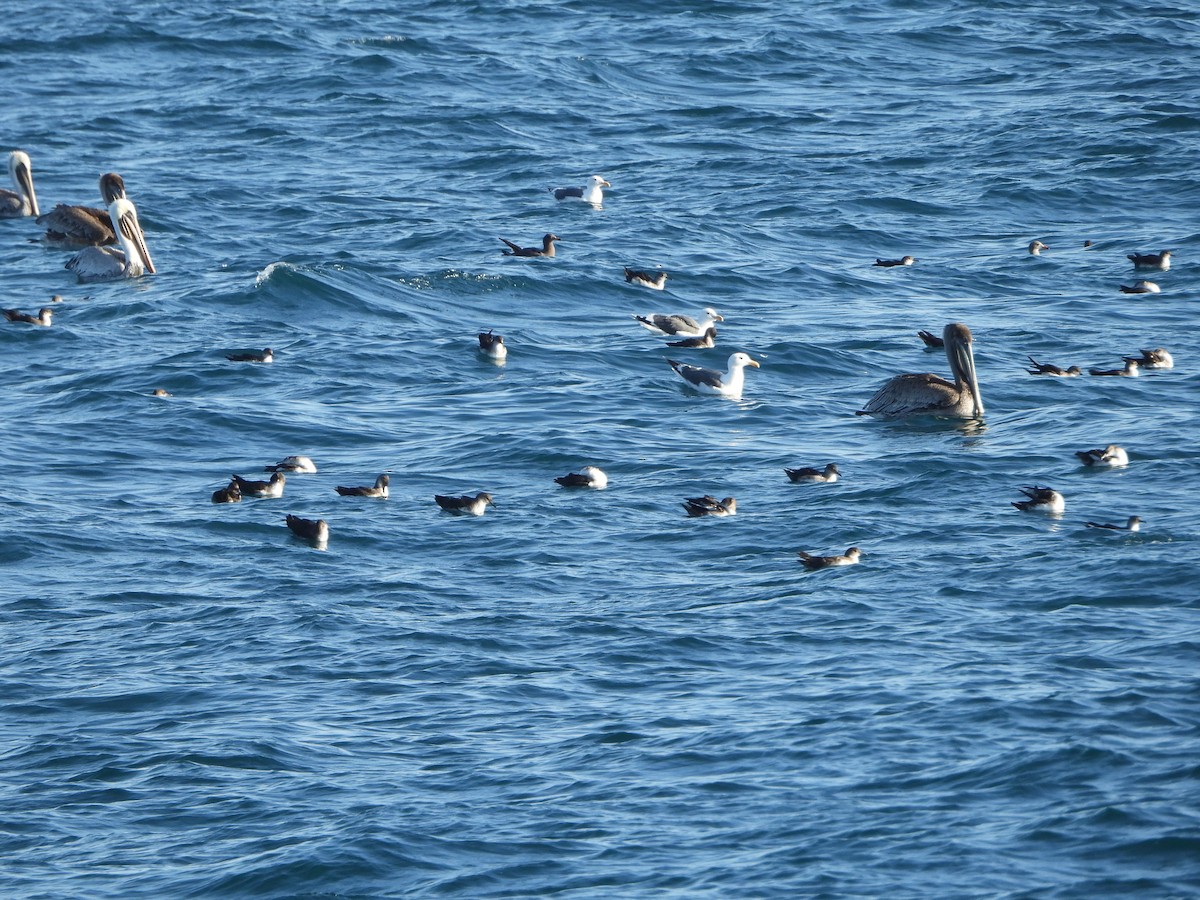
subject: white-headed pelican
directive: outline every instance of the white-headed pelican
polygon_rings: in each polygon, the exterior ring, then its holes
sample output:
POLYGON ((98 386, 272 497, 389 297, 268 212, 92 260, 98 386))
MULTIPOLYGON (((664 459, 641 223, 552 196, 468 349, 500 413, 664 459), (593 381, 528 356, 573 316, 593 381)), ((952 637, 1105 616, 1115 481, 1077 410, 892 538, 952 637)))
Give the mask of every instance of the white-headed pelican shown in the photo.
POLYGON ((156 271, 146 247, 144 235, 138 220, 136 209, 131 201, 119 197, 109 205, 109 215, 122 249, 90 246, 77 253, 64 266, 75 272, 80 282, 84 282, 136 277, 146 273, 152 274, 156 271))
POLYGON ((0 218, 17 218, 27 216, 38 216, 40 212, 33 183, 30 158, 24 151, 16 150, 10 153, 8 166, 10 175, 17 188, 17 192, 0 189, 0 218))

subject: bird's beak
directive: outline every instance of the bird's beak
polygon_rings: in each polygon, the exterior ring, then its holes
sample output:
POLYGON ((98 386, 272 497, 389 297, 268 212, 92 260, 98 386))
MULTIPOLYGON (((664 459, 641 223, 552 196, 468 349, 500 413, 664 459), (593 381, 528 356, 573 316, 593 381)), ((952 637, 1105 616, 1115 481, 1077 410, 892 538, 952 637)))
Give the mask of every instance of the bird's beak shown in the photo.
POLYGON ((760 364, 756 360, 750 359, 747 365, 757 368, 761 368, 760 364))

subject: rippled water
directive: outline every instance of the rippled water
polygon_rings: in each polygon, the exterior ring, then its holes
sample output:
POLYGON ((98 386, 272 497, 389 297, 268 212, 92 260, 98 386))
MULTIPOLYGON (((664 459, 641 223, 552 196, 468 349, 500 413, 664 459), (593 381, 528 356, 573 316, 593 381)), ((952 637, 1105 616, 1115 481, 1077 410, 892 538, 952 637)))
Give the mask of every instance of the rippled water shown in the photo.
POLYGON ((7 144, 29 152, 43 212, 59 202, 96 204, 99 173, 123 174, 159 272, 132 282, 78 286, 30 219, 0 221, 4 305, 32 312, 57 293, 54 327, 0 326, 6 417, 0 555, 4 897, 400 897, 1191 896, 1200 894, 1197 647, 1197 249, 1200 11, 1129 4, 664 2, 240 4, 199 3, 114 10, 52 2, 11 10, 0 68, 7 144), (885 423, 852 415, 890 374, 948 368, 915 337, 952 320, 970 324, 987 412, 985 423, 885 423), (709 307, 724 314, 716 350, 678 352, 709 366, 742 349, 759 360, 740 402, 692 395, 667 367, 668 351, 630 316, 709 307), (313 456, 319 473, 289 476, 283 498, 214 507, 212 490, 292 453, 313 456), (1029 377, 1026 359, 1109 368, 1142 347, 1170 348, 1177 367, 1133 379, 1029 377), (1160 295, 1119 294, 1137 277, 1125 254, 1175 249, 1160 295), (1032 483, 1053 485, 1068 497, 1060 520, 1020 513, 1009 505, 1032 483), (545 191, 595 174, 613 182, 602 209, 556 201, 545 191), (477 520, 441 514, 432 495, 491 491, 498 507, 477 520), (323 553, 289 535, 284 514, 327 518, 333 537, 323 553), (563 238, 555 260, 504 259, 499 236, 533 245, 549 230, 563 238), (735 518, 686 519, 680 501, 701 494, 738 497, 735 518), (1072 452, 1116 442, 1130 451, 1125 470, 1085 471, 1072 452), (611 476, 605 492, 566 492, 552 478, 593 462, 611 476), (865 553, 858 567, 808 573, 795 552, 840 553, 853 543, 865 553), (836 461, 844 477, 834 485, 791 485, 782 468, 836 461), (334 485, 367 483, 389 471, 391 500, 338 498, 334 485), (663 294, 624 284, 623 265, 670 271, 663 294), (499 367, 475 352, 477 332, 503 333, 511 356, 499 367), (1083 528, 1133 514, 1146 521, 1137 535, 1083 528), (273 365, 231 364, 225 354, 269 346, 273 365), (870 265, 909 252, 911 269, 870 265))

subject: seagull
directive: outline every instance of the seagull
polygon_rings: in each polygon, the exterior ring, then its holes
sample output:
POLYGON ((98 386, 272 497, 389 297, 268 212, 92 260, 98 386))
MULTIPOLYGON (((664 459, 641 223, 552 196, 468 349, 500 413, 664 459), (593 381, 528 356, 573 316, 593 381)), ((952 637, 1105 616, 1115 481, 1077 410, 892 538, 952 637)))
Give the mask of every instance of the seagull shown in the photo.
POLYGON ((1044 375, 1062 377, 1074 377, 1082 374, 1080 367, 1076 365, 1071 366, 1065 369, 1053 364, 1045 364, 1039 363, 1031 356, 1027 356, 1033 366, 1028 370, 1029 374, 1036 375, 1044 375))
POLYGON ((1105 448, 1082 451, 1076 451, 1075 456, 1079 458, 1082 464, 1089 467, 1123 467, 1128 465, 1129 460, 1126 450, 1115 444, 1109 444, 1105 448))
POLYGON ((154 274, 156 270, 146 247, 144 234, 138 220, 136 208, 132 202, 123 198, 118 198, 109 205, 109 216, 121 250, 108 247, 88 246, 76 254, 65 264, 65 268, 75 272, 79 281, 84 282, 136 277, 145 274, 154 274))
POLYGON ((24 151, 17 150, 10 152, 8 164, 9 173, 18 192, 0 189, 0 218, 18 218, 28 216, 38 216, 40 211, 33 183, 30 158, 24 151))
POLYGON ((681 314, 651 314, 647 316, 636 315, 632 316, 644 327, 663 335, 683 337, 698 337, 704 335, 715 323, 725 321, 713 308, 705 308, 705 319, 698 321, 690 316, 681 314))
POLYGON ((701 393, 711 394, 740 400, 744 381, 744 368, 748 366, 760 368, 760 364, 744 353, 738 352, 731 355, 728 360, 728 369, 725 373, 718 370, 683 364, 674 360, 667 360, 676 373, 691 387, 701 393))
POLYGON ((654 274, 644 271, 624 267, 624 273, 625 281, 632 284, 658 290, 664 290, 668 272, 660 271, 654 274))
POLYGON ((943 340, 947 358, 954 381, 949 381, 934 374, 904 374, 893 377, 856 414, 890 418, 929 415, 971 419, 981 417, 984 412, 973 357, 971 332, 964 323, 949 323, 943 329, 943 340))
POLYGON ((1046 513, 1052 515, 1059 515, 1065 510, 1065 500, 1062 494, 1048 487, 1040 487, 1036 485, 1019 489, 1029 499, 1022 501, 1013 501, 1012 505, 1020 510, 1046 513))
POLYGON ((1109 523, 1098 523, 1090 521, 1085 522, 1086 527, 1119 531, 1139 532, 1142 521, 1139 516, 1133 515, 1128 518, 1125 525, 1117 525, 1109 523))
POLYGON ((1157 254, 1141 254, 1137 253, 1127 254, 1127 258, 1131 260, 1135 268, 1150 269, 1165 271, 1169 270, 1170 266, 1170 259, 1173 251, 1169 250, 1164 250, 1157 254))
POLYGON ((487 332, 478 334, 479 349, 481 353, 497 361, 506 359, 507 351, 502 335, 493 335, 492 329, 487 332))
POLYGON ((554 478, 555 482, 564 487, 573 488, 589 488, 599 490, 604 489, 608 483, 608 476, 600 469, 592 464, 582 467, 579 473, 572 473, 554 478))
POLYGON ((844 555, 815 556, 801 549, 798 554, 804 566, 811 570, 833 567, 853 565, 858 563, 861 555, 859 547, 849 547, 844 555))
POLYGON ((1173 368, 1173 358, 1170 352, 1163 348, 1140 349, 1141 357, 1122 357, 1127 362, 1137 362, 1140 368, 1151 369, 1166 369, 1173 368))
POLYGON ((247 480, 235 474, 231 477, 243 495, 264 498, 278 498, 282 496, 286 478, 282 472, 274 472, 269 481, 253 480, 247 480))
POLYGON ((213 492, 211 500, 213 504, 226 503, 236 503, 242 501, 242 493, 238 483, 232 479, 228 485, 213 492))
POLYGON ((732 497, 727 497, 719 501, 711 495, 706 495, 702 497, 685 499, 683 505, 689 517, 713 516, 719 517, 736 515, 736 500, 732 497))
POLYGON ((318 549, 322 549, 327 545, 329 537, 329 527, 327 522, 322 519, 312 520, 289 514, 285 520, 288 527, 294 535, 315 545, 318 549))
POLYGON ((46 327, 50 327, 53 313, 52 308, 47 307, 43 307, 37 315, 23 313, 15 309, 5 309, 0 311, 9 322, 26 323, 46 327))
POLYGON ((389 498, 389 486, 390 480, 388 474, 380 474, 376 480, 374 486, 356 486, 352 487, 338 486, 335 489, 338 494, 344 496, 358 496, 385 499, 389 498))
POLYGON ((1161 293, 1161 288, 1157 283, 1145 280, 1138 280, 1133 286, 1120 285, 1120 292, 1127 294, 1161 293))
POLYGON ((602 187, 612 187, 609 182, 598 175, 589 176, 588 183, 584 187, 548 188, 549 192, 553 194, 556 200, 577 199, 598 206, 602 203, 603 197, 602 187))
POLYGON ((828 463, 823 470, 810 467, 798 468, 785 468, 784 471, 792 482, 832 483, 838 481, 840 474, 838 467, 835 463, 828 463))
POLYGON ((548 232, 543 238, 543 246, 539 248, 522 247, 504 238, 499 239, 509 247, 501 253, 506 256, 525 257, 555 257, 555 251, 554 242, 561 241, 559 237, 548 232))
POLYGON ((667 346, 673 347, 701 349, 711 348, 715 346, 715 340, 717 333, 716 327, 709 327, 702 336, 690 337, 678 341, 668 342, 667 346))
POLYGON ((458 497, 439 495, 435 495, 435 500, 441 509, 456 515, 468 514, 475 516, 483 516, 488 505, 496 506, 490 493, 480 492, 475 496, 463 495, 458 497))
POLYGON ((1135 358, 1126 359, 1124 368, 1118 369, 1103 370, 1095 368, 1089 368, 1089 373, 1093 376, 1120 376, 1135 377, 1139 375, 1139 361, 1135 358))
POLYGON ((927 349, 940 349, 944 348, 944 342, 942 338, 933 334, 933 333, 925 330, 921 330, 916 334, 921 338, 927 349))
POLYGON ((1037 256, 1044 250, 1050 249, 1048 245, 1046 245, 1039 240, 1032 240, 1028 246, 1028 252, 1030 255, 1037 256))
POLYGON ((276 464, 265 466, 263 471, 274 472, 287 472, 299 474, 313 474, 317 472, 317 468, 313 460, 307 456, 297 455, 289 455, 276 464))
POLYGON ((899 259, 879 259, 878 257, 873 265, 877 267, 906 267, 911 266, 917 261, 912 255, 906 255, 899 259))
POLYGON ((270 348, 265 348, 261 351, 255 352, 238 353, 226 355, 227 360, 238 362, 250 362, 269 363, 273 362, 273 350, 270 348))
POLYGON ((125 186, 122 177, 115 173, 104 173, 99 182, 101 194, 106 207, 102 209, 79 205, 57 204, 54 209, 38 217, 36 223, 47 228, 43 240, 49 244, 66 247, 105 246, 117 243, 117 235, 113 228, 108 208, 116 199, 126 199, 125 186))

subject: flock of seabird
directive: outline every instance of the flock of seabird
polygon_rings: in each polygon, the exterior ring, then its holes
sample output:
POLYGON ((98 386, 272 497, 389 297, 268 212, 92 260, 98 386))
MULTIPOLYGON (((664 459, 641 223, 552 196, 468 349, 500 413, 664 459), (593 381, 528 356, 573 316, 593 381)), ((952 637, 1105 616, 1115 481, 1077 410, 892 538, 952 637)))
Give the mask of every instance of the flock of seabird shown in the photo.
MULTIPOLYGON (((17 191, 0 190, 0 219, 32 216, 46 229, 42 241, 51 246, 78 249, 65 265, 82 282, 130 278, 156 273, 133 202, 127 198, 123 178, 112 172, 99 178, 106 209, 59 204, 47 214, 40 213, 29 156, 18 149, 9 154, 9 173, 17 191)), ((979 420, 984 413, 969 329, 964 323, 947 323, 940 337, 926 330, 917 333, 928 349, 944 349, 951 379, 930 373, 897 375, 885 383, 856 414, 891 419, 924 416, 979 420)), ((715 347, 716 323, 725 321, 713 308, 706 308, 701 319, 679 313, 635 315, 635 321, 660 337, 677 338, 666 345, 683 349, 715 347)), ((747 368, 761 365, 743 351, 729 355, 725 371, 666 360, 674 372, 695 392, 740 400, 747 368)), ((311 474, 318 470, 308 456, 290 456, 264 470, 272 473, 268 480, 253 480, 234 473, 227 485, 213 492, 212 503, 237 503, 244 497, 281 498, 288 473, 311 474)), ((1171 369, 1174 360, 1166 348, 1139 349, 1140 356, 1123 357, 1123 369, 1088 369, 1092 376, 1137 376, 1141 368, 1171 369)), ((1065 509, 1065 497, 1053 488, 1036 485, 1020 488, 1025 499, 1011 502, 1018 510, 1060 516, 1065 509)), ((436 504, 449 514, 479 516, 496 503, 489 492, 472 495, 434 495, 436 504)), ((737 499, 708 496, 684 499, 683 506, 688 517, 719 517, 736 515, 737 499)), ((599 208, 608 181, 595 174, 582 187, 548 188, 557 201, 576 199, 599 208)), ((1082 465, 1097 468, 1125 467, 1130 462, 1126 451, 1113 443, 1105 447, 1075 452, 1082 465)), ((284 521, 295 535, 319 547, 327 546, 329 523, 288 514, 284 521)), ((609 477, 596 466, 589 465, 553 480, 564 488, 605 489, 609 477)), ((554 258, 558 235, 545 233, 541 246, 526 247, 502 237, 504 256, 527 258, 554 258)), ((802 564, 809 570, 857 564, 862 550, 851 546, 844 554, 821 556, 798 550, 802 564)), ((833 483, 840 475, 836 462, 820 468, 784 468, 789 480, 796 483, 833 483)), ((388 499, 390 477, 384 472, 372 486, 336 486, 337 495, 388 499)), ((668 274, 624 267, 625 282, 641 287, 663 291, 668 274)), ((507 357, 503 336, 491 330, 477 334, 480 353, 501 364, 507 357)), ((1172 250, 1127 256, 1136 268, 1169 271, 1172 250)), ((0 310, 8 321, 50 327, 53 309, 46 306, 33 315, 13 309, 0 310)), ((1081 367, 1039 363, 1030 355, 1028 374, 1067 377, 1082 375, 1081 367)), ((274 356, 270 347, 259 351, 230 353, 226 358, 235 362, 272 363, 274 356)), ((1085 522, 1091 528, 1136 532, 1143 521, 1135 514, 1123 525, 1085 522)), ((895 259, 876 258, 874 267, 910 267, 919 260, 909 254, 895 259)), ((1143 280, 1119 289, 1125 293, 1159 293, 1159 284, 1143 280)), ((1050 246, 1035 239, 1027 247, 1029 255, 1038 256, 1050 246)), ((155 396, 170 396, 159 388, 155 396)))

